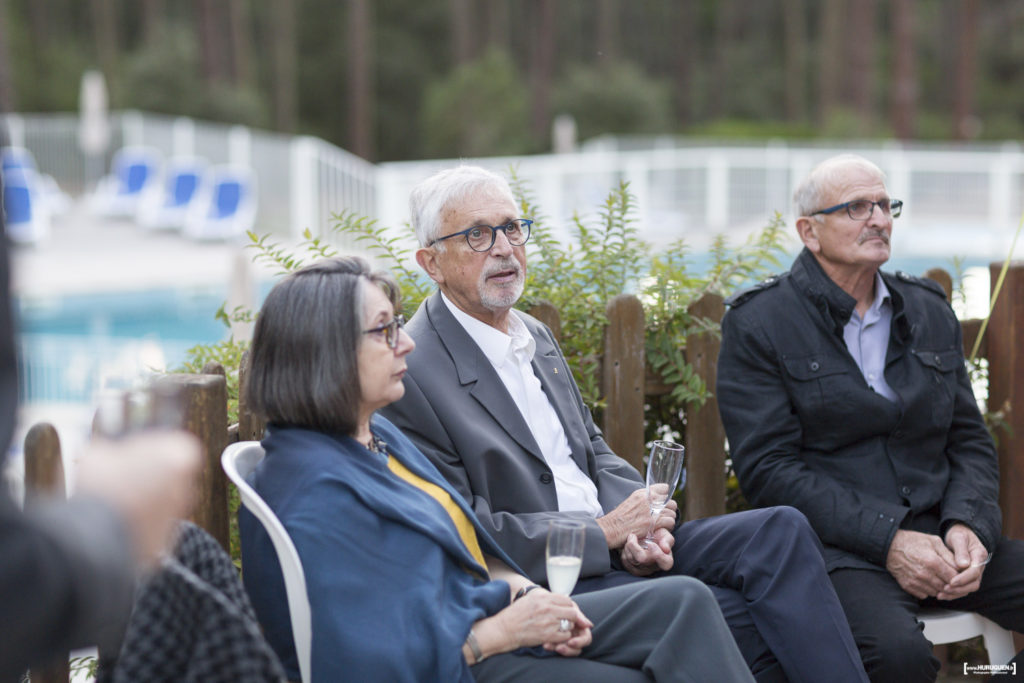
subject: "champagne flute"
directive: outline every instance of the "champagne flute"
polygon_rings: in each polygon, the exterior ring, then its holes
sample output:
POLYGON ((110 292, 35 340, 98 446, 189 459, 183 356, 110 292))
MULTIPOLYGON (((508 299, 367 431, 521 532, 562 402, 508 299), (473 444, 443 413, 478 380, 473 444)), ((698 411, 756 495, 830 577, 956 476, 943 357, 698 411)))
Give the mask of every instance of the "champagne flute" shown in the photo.
MULTIPOLYGON (((555 594, 569 595, 576 584, 581 569, 586 528, 583 522, 563 520, 550 521, 546 547, 546 567, 549 590, 555 594)), ((568 619, 561 619, 559 628, 563 631, 571 631, 571 625, 568 619)))
POLYGON ((677 482, 680 487, 686 482, 683 464, 685 448, 673 441, 654 441, 649 455, 646 479, 651 518, 647 535, 641 542, 642 547, 647 547, 648 542, 652 541, 655 521, 665 507, 677 488, 677 482))

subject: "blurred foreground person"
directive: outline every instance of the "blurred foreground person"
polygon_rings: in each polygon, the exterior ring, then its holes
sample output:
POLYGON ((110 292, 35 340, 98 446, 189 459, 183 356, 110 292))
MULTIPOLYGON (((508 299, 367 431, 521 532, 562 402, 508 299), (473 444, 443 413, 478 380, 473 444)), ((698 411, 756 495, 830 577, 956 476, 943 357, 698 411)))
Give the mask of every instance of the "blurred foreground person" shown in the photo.
MULTIPOLYGON (((0 485, 0 683, 17 679, 26 668, 44 663, 77 647, 117 643, 131 608, 138 570, 154 566, 161 551, 169 547, 175 518, 189 512, 200 450, 195 438, 182 432, 161 432, 92 443, 79 465, 75 495, 66 504, 35 504, 29 513, 22 513, 5 486, 0 485)), ((0 469, 13 434, 18 390, 6 236, 0 219, 0 452, 0 469)))
MULTIPOLYGON (((609 681, 752 681, 709 589, 693 578, 680 577, 599 591, 572 599, 533 585, 495 544, 466 503, 408 439, 375 411, 401 397, 407 357, 415 346, 395 312, 398 288, 388 275, 372 272, 362 259, 338 258, 312 265, 285 278, 269 293, 258 318, 251 350, 247 402, 267 422, 266 457, 255 470, 252 483, 285 526, 301 557, 312 613, 312 673, 314 681, 609 681)), ((268 637, 294 680, 298 673, 283 580, 270 539, 252 515, 240 510, 244 580, 268 637)))

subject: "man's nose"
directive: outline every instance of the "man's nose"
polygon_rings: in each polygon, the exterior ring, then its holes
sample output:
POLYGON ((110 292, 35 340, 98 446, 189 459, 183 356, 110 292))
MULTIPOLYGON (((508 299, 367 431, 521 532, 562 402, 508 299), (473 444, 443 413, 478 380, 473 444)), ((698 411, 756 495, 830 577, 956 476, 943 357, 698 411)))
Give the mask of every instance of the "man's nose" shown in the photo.
POLYGON ((502 257, 512 254, 513 248, 504 230, 495 230, 494 243, 490 251, 497 256, 502 256, 502 257))
POLYGON ((883 208, 881 204, 872 206, 873 209, 868 219, 868 225, 883 228, 891 226, 893 222, 891 212, 883 208))

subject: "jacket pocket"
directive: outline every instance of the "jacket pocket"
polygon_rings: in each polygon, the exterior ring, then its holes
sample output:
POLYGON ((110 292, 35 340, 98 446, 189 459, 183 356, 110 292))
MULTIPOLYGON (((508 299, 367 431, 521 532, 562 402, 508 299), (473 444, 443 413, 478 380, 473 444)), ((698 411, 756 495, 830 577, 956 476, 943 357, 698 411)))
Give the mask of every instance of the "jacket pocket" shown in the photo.
POLYGON ((849 393, 850 387, 849 369, 847 365, 832 357, 816 354, 815 355, 796 357, 784 357, 783 361, 792 389, 792 396, 798 411, 805 414, 811 412, 817 413, 827 407, 826 399, 833 402, 838 396, 849 393))
POLYGON ((931 351, 929 350, 913 349, 912 354, 919 361, 932 389, 929 393, 931 402, 931 415, 933 423, 938 426, 946 426, 951 419, 957 387, 957 368, 962 365, 964 361, 961 352, 954 350, 931 351))

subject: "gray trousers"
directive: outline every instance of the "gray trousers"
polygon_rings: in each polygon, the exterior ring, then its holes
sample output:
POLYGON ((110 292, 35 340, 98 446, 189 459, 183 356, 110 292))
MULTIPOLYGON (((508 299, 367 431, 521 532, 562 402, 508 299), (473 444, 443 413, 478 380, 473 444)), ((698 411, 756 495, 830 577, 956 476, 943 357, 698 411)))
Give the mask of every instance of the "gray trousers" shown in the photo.
POLYGON ((594 623, 592 643, 576 658, 507 653, 491 657, 470 668, 476 680, 489 683, 512 681, 557 681, 589 683, 625 683, 645 681, 729 682, 736 681, 752 683, 753 679, 710 589, 700 581, 690 577, 674 576, 652 581, 644 581, 573 596, 583 613, 594 623))

